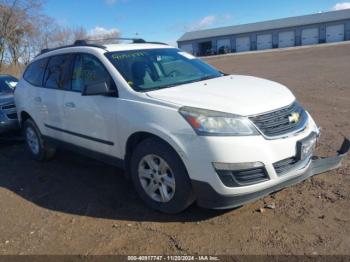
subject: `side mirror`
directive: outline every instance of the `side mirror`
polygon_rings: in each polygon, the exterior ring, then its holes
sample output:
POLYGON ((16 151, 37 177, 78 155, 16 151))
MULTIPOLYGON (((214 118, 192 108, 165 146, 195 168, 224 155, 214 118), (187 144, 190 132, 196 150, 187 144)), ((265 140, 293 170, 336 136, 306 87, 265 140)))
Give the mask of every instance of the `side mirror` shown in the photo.
POLYGON ((116 90, 112 90, 105 80, 100 82, 97 82, 92 84, 86 85, 85 85, 83 90, 82 93, 83 96, 88 96, 107 95, 115 95, 117 94, 116 90))

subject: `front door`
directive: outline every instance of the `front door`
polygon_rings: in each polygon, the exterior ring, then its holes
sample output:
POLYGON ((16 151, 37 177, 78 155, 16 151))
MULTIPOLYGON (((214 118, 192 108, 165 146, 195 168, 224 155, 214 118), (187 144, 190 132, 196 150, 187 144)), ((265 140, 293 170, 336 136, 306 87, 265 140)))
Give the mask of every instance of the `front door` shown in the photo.
POLYGON ((96 96, 83 96, 82 92, 85 86, 104 81, 113 88, 116 88, 113 80, 108 72, 101 62, 94 56, 87 54, 80 54, 75 57, 73 69, 71 85, 71 91, 65 95, 63 104, 64 116, 64 120, 65 140, 75 145, 104 154, 113 155, 115 147, 117 132, 116 128, 117 124, 116 113, 115 111, 117 107, 118 99, 114 96, 94 95, 96 96))

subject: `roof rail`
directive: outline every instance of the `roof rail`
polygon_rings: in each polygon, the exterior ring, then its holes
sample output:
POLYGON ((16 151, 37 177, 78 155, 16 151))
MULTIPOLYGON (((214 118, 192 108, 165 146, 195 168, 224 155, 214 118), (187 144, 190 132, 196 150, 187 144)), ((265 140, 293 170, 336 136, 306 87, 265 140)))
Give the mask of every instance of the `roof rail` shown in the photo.
POLYGON ((101 44, 106 44, 111 41, 115 41, 122 40, 130 41, 135 44, 142 43, 157 44, 164 45, 168 45, 168 44, 160 42, 150 42, 145 40, 141 38, 129 38, 118 37, 114 38, 96 39, 77 40, 75 43, 76 44, 82 44, 80 45, 91 43, 97 42, 101 44), (104 42, 106 43, 103 43, 104 42))
POLYGON ((103 49, 107 49, 106 48, 103 44, 103 42, 123 40, 130 41, 135 44, 147 43, 152 44, 168 45, 168 44, 160 42, 148 42, 143 39, 139 38, 122 38, 117 37, 117 38, 96 39, 86 39, 76 40, 73 45, 68 45, 55 48, 48 49, 42 49, 40 53, 37 55, 41 55, 48 52, 61 49, 72 47, 84 46, 95 47, 103 49))
POLYGON ((106 49, 106 47, 104 45, 100 44, 87 43, 89 42, 85 40, 76 40, 72 46, 86 46, 95 47, 99 48, 106 49))
POLYGON ((94 44, 90 44, 82 40, 76 40, 74 44, 70 45, 60 46, 62 47, 50 48, 42 49, 40 53, 37 55, 42 55, 42 54, 56 50, 72 47, 87 46, 99 48, 104 49, 106 49, 106 47, 102 45, 94 44))
POLYGON ((145 43, 147 42, 143 39, 139 38, 130 38, 114 37, 116 38, 111 38, 93 39, 83 39, 75 41, 75 43, 73 44, 86 45, 90 43, 96 43, 96 42, 101 44, 105 44, 112 41, 116 41, 120 40, 125 41, 123 40, 130 41, 133 43, 145 43))

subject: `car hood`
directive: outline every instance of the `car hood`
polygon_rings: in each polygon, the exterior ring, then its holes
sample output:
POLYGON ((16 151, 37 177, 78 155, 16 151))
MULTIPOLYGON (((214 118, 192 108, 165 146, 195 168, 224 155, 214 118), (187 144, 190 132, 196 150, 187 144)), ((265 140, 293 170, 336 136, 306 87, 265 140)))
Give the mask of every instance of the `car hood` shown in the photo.
POLYGON ((0 105, 4 105, 12 103, 14 103, 14 95, 12 94, 4 94, 0 93, 0 105))
POLYGON ((153 91, 147 93, 150 97, 169 102, 182 106, 187 106, 212 110, 230 113, 245 116, 258 114, 274 110, 291 104, 295 99, 294 95, 284 86, 275 82, 259 78, 249 76, 231 75, 204 81, 153 91))

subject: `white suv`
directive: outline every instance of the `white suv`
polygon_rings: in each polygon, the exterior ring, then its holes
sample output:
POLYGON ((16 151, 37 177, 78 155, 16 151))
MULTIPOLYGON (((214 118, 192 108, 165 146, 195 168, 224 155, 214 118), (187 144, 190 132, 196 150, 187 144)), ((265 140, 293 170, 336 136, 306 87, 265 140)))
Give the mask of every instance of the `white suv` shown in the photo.
POLYGON ((301 106, 287 88, 275 82, 248 76, 226 75, 193 56, 178 49, 162 44, 135 40, 129 44, 96 45, 85 41, 78 41, 73 45, 45 51, 33 60, 26 70, 16 89, 15 96, 19 120, 24 131, 29 150, 35 159, 42 161, 52 158, 57 146, 65 146, 106 162, 125 168, 141 198, 151 207, 162 212, 175 213, 182 211, 195 201, 202 207, 221 209, 236 207, 301 181, 311 176, 337 167, 349 148, 349 141, 345 140, 336 158, 316 159, 313 154, 319 130, 312 118, 301 106))

